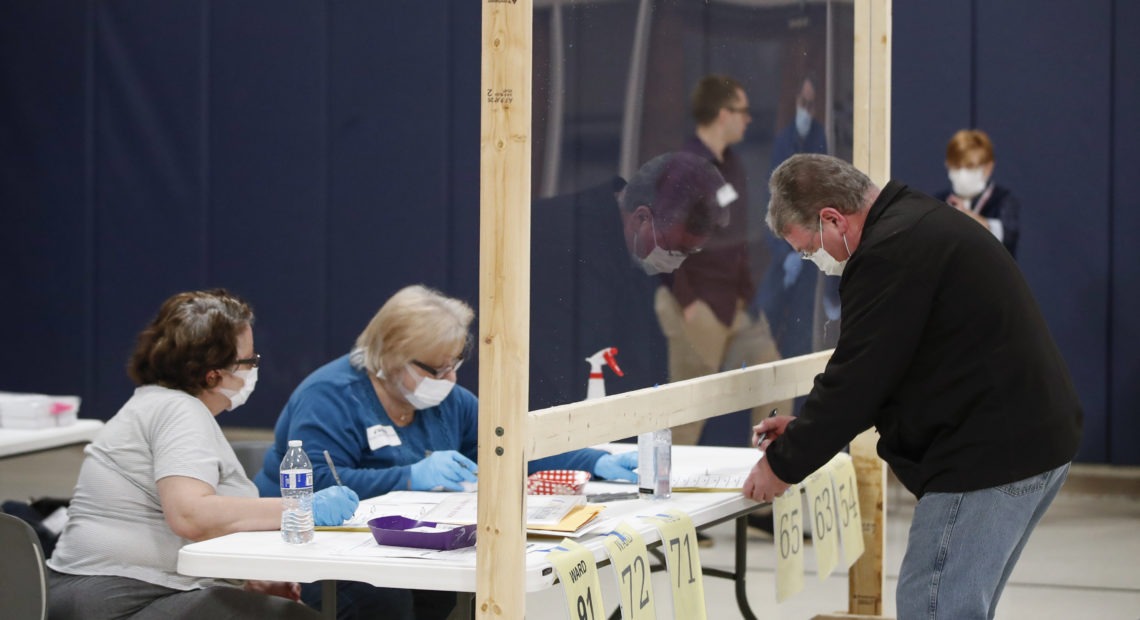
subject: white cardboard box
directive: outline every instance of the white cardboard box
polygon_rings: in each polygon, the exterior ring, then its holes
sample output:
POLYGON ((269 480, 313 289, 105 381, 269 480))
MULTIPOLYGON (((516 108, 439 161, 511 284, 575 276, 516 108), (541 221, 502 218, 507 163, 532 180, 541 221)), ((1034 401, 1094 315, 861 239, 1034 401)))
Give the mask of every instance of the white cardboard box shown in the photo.
POLYGON ((15 429, 36 429, 66 426, 75 423, 81 400, 79 396, 53 396, 49 395, 0 392, 0 428, 15 429))

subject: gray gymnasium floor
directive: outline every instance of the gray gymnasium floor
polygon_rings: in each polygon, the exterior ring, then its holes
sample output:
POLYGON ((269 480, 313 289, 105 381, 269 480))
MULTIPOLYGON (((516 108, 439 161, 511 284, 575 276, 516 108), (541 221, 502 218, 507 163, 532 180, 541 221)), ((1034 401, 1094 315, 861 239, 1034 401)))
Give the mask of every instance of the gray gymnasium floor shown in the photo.
MULTIPOLYGON (((1043 620, 1086 618, 1100 620, 1140 620, 1140 469, 1083 466, 1075 468, 1070 481, 1035 533, 1011 579, 998 610, 998 618, 1043 620)), ((812 551, 806 554, 805 590, 788 601, 776 605, 774 592, 775 558, 770 537, 749 529, 749 554, 748 591, 752 607, 758 618, 785 619, 807 619, 817 614, 846 611, 847 573, 838 571, 824 581, 817 579, 812 551)), ((69 496, 82 459, 81 447, 74 446, 0 460, 0 499, 25 499, 31 495, 69 496)), ((914 500, 894 483, 888 490, 886 585, 885 615, 894 615, 893 594, 914 500)), ((704 584, 709 619, 741 618, 730 581, 707 577, 704 584)), ((733 526, 725 523, 710 530, 715 545, 700 552, 703 566, 732 569, 733 526)), ((565 610, 558 590, 529 595, 526 604, 531 618, 561 618, 556 610, 565 610)), ((654 583, 659 616, 668 618, 668 587, 662 574, 656 574, 654 583)), ((268 431, 226 430, 231 439, 269 438, 268 431)), ((603 594, 606 601, 618 601, 616 590, 608 588, 609 576, 603 572, 603 594)))

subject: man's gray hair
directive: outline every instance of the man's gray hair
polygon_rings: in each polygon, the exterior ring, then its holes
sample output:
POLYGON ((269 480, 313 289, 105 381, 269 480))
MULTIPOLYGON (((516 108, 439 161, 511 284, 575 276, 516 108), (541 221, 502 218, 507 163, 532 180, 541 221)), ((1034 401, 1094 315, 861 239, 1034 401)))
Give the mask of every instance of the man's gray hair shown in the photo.
POLYGON ((844 160, 823 154, 797 154, 784 161, 772 174, 769 185, 771 198, 768 207, 767 222, 770 229, 781 239, 792 224, 813 231, 818 225, 819 212, 825 207, 832 207, 845 214, 853 214, 864 208, 867 191, 874 186, 869 177, 844 160))
POLYGON ((718 226, 728 225, 728 211, 719 205, 718 192, 726 183, 719 171, 706 158, 687 152, 673 152, 658 156, 643 165, 633 176, 619 198, 619 207, 626 213, 631 213, 640 206, 647 206, 651 209, 656 226, 669 226, 679 223, 691 234, 710 234, 718 226))

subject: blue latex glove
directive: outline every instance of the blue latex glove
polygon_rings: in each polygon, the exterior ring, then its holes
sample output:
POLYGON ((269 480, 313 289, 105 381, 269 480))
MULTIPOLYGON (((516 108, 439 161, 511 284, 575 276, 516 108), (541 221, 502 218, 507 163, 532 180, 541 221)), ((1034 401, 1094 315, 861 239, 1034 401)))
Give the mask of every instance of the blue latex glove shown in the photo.
POLYGON ((617 454, 606 454, 599 458, 595 464, 593 473, 598 477, 608 480, 616 480, 637 481, 637 474, 633 471, 638 465, 638 455, 636 450, 617 454))
POLYGON ((794 285, 799 275, 805 261, 803 260, 798 252, 789 252, 785 258, 782 265, 784 270, 783 285, 784 289, 789 289, 794 285))
POLYGON ((434 452, 422 460, 410 466, 410 490, 425 491, 437 490, 458 491, 463 491, 462 482, 476 483, 477 464, 456 450, 448 450, 434 452))
POLYGON ((316 492, 313 497, 313 513, 315 526, 339 526, 346 520, 352 517, 359 503, 358 493, 347 487, 341 486, 332 486, 316 492))

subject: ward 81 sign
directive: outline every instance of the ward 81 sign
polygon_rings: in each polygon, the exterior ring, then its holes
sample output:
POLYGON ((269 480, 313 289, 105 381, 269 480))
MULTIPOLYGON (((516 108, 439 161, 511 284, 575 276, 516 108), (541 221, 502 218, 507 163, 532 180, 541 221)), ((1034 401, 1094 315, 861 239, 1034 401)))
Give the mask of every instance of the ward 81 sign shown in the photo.
POLYGON ((560 544, 561 550, 550 551, 548 559, 554 567, 566 594, 566 600, 569 607, 569 617, 573 620, 604 620, 606 616, 602 600, 597 568, 593 554, 586 548, 568 539, 564 539, 560 544))

